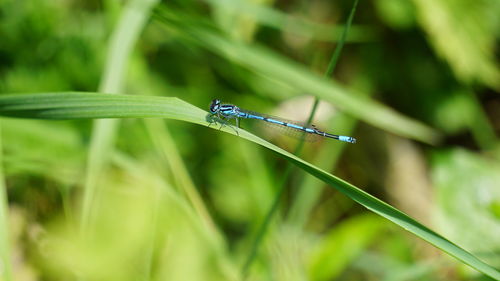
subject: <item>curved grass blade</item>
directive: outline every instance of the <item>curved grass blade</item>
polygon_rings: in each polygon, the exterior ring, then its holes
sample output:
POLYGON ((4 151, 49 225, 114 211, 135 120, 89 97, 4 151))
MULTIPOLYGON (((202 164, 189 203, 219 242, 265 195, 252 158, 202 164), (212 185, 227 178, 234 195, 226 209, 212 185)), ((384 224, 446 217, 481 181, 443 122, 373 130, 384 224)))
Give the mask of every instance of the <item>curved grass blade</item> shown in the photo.
POLYGON ((59 120, 82 119, 111 118, 147 118, 151 117, 175 119, 200 124, 207 124, 204 117, 206 112, 177 98, 171 97, 138 96, 118 95, 104 95, 100 93, 74 92, 62 92, 58 93, 23 94, 13 95, 4 95, 0 96, 0 115, 12 117, 59 120))
MULTIPOLYGON (((0 116, 5 116, 25 118, 52 119, 81 119, 104 118, 143 118, 152 117, 174 119, 207 126, 210 124, 206 121, 207 112, 177 98, 154 97, 150 96, 104 95, 97 93, 65 92, 67 93, 56 93, 13 95, 0 96, 0 116)), ((495 279, 500 281, 500 272, 452 242, 418 222, 404 213, 347 182, 330 174, 323 170, 270 143, 244 130, 238 129, 238 136, 267 148, 324 182, 373 212, 389 220, 477 270, 495 279)), ((236 135, 234 131, 226 126, 220 130, 236 135)))

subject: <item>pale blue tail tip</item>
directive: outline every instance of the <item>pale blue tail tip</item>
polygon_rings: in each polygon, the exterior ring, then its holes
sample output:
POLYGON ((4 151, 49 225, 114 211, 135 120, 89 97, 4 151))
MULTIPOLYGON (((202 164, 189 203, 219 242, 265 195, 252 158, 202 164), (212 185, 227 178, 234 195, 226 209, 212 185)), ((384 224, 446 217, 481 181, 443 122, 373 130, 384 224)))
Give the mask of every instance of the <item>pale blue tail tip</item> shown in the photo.
POLYGON ((356 139, 352 137, 346 136, 339 136, 339 140, 342 141, 352 143, 356 143, 356 139))

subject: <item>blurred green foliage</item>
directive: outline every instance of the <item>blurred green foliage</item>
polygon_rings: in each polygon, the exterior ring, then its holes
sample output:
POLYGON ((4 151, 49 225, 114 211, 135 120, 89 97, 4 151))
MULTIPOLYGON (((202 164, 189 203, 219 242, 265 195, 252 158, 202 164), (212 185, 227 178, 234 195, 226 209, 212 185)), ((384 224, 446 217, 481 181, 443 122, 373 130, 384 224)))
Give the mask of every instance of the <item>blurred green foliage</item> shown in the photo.
MULTIPOLYGON (((500 75, 498 51, 500 36, 500 2, 493 0, 467 1, 384 0, 360 2, 332 83, 318 82, 316 76, 325 70, 353 2, 349 1, 253 1, 247 0, 167 1, 156 5, 157 11, 143 7, 140 1, 95 1, 5 0, 0 3, 0 93, 59 91, 98 91, 107 75, 117 74, 116 82, 121 94, 175 96, 205 109, 215 96, 246 108, 294 119, 305 119, 313 101, 303 96, 314 94, 332 103, 314 121, 336 133, 355 136, 359 141, 355 146, 329 141, 308 144, 301 157, 400 208, 498 269, 500 265, 500 196, 499 189, 500 148, 497 136, 500 126, 500 75), (119 62, 108 61, 119 52, 124 52, 119 62), (387 111, 378 111, 380 103, 395 110, 387 111), (327 94, 333 89, 340 93, 335 99, 327 94), (141 31, 140 16, 148 20, 141 31), (127 39, 134 50, 125 49, 127 39), (414 140, 438 143, 432 146, 414 140), (127 32, 116 35, 120 26, 127 32)), ((191 124, 172 121, 126 119, 117 124, 115 137, 112 126, 103 166, 93 166, 91 145, 97 141, 95 126, 91 121, 56 121, 3 119, 2 123, 3 167, 8 201, 9 251, 0 246, 2 258, 10 252, 13 280, 240 280, 240 269, 249 252, 254 237, 278 190, 286 163, 252 143, 191 124), (85 236, 80 228, 84 191, 91 168, 96 169, 96 194, 85 236)), ((489 279, 452 259, 330 189, 311 176, 295 170, 287 181, 287 190, 277 216, 272 220, 248 280, 485 280, 489 279)), ((291 152, 297 143, 272 134, 245 120, 241 126, 269 138, 291 152)), ((7 229, 5 225, 0 239, 6 239, 7 229)), ((6 269, 0 275, 7 280, 6 269)))

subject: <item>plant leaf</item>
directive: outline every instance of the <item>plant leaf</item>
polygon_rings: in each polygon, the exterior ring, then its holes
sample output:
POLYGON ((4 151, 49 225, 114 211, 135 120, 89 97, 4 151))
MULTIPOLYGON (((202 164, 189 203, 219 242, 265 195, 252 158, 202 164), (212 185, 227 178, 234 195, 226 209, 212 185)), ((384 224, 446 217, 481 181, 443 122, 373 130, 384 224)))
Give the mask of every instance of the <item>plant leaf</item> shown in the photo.
MULTIPOLYGON (((45 119, 80 119, 103 118, 144 118, 151 117, 175 119, 208 126, 207 117, 207 112, 177 98, 169 97, 136 96, 124 95, 105 95, 98 93, 67 92, 63 93, 49 93, 0 96, 0 115, 13 117, 45 119)), ((456 258, 462 262, 495 279, 500 280, 500 272, 442 236, 423 225, 397 209, 343 180, 330 174, 323 170, 264 140, 240 128, 238 132, 239 137, 246 139, 267 148, 296 165, 375 213, 389 220, 456 258)), ((221 130, 231 134, 236 135, 235 129, 225 126, 221 130)))

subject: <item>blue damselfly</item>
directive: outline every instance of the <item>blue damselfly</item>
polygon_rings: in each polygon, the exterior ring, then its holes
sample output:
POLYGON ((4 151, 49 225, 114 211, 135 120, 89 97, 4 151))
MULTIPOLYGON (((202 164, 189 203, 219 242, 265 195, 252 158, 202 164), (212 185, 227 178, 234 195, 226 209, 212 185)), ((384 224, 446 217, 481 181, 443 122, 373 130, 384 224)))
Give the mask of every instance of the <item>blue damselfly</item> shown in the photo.
POLYGON ((352 137, 332 134, 327 133, 320 130, 314 125, 307 126, 298 122, 288 120, 255 112, 242 109, 235 105, 229 104, 222 104, 219 99, 213 99, 210 105, 210 111, 211 115, 216 116, 220 119, 224 120, 231 119, 236 119, 236 125, 239 129, 239 119, 241 118, 261 120, 270 123, 270 124, 285 127, 294 130, 303 132, 307 134, 311 134, 343 141, 343 142, 356 143, 356 139, 352 137))

